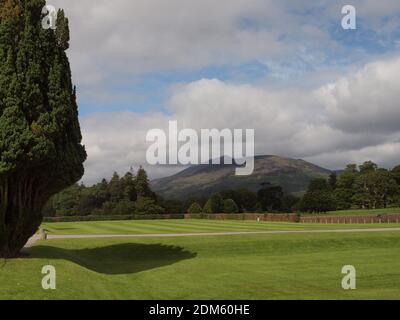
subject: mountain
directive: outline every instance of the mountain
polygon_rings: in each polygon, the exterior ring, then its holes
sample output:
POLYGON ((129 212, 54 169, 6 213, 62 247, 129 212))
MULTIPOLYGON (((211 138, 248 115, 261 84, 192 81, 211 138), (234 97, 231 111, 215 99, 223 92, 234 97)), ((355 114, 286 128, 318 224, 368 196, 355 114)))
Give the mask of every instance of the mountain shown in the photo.
POLYGON ((249 176, 235 176, 235 170, 236 166, 232 164, 226 164, 216 165, 210 164, 194 165, 172 176, 155 180, 151 182, 152 188, 156 193, 168 199, 184 199, 190 197, 198 197, 207 196, 212 193, 221 191, 227 189, 234 189, 245 188, 254 191, 260 190, 262 183, 269 183, 282 186, 286 193, 290 193, 299 194, 304 193, 311 179, 320 177, 327 178, 331 171, 300 159, 292 159, 269 155, 255 157, 255 169, 253 174, 249 176))

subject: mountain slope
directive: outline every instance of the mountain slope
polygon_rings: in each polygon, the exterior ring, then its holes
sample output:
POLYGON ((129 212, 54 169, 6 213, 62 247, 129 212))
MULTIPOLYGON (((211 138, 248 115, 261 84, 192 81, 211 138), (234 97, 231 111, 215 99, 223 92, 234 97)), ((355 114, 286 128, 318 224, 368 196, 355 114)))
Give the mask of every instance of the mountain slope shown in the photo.
POLYGON ((275 156, 257 156, 255 159, 255 169, 253 174, 249 176, 235 176, 235 165, 198 165, 192 166, 172 176, 152 181, 152 189, 158 194, 169 199, 183 199, 189 197, 196 197, 207 196, 211 193, 221 191, 225 189, 232 189, 245 188, 254 191, 260 189, 262 183, 269 183, 282 186, 286 193, 301 193, 306 190, 309 182, 312 178, 322 177, 326 178, 332 171, 317 166, 311 163, 301 160, 292 159, 275 156))

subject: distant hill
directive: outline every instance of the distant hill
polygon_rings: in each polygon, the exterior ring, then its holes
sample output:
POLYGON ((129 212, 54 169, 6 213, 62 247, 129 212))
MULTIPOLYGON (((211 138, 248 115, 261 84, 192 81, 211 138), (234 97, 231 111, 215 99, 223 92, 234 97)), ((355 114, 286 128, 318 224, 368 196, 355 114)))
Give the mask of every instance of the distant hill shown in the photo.
POLYGON ((235 176, 235 165, 224 164, 220 165, 205 164, 192 166, 172 176, 152 181, 152 189, 158 194, 168 199, 184 199, 188 197, 196 197, 207 196, 212 193, 228 189, 232 189, 245 188, 254 191, 260 190, 262 183, 269 183, 282 186, 286 193, 290 193, 299 194, 304 193, 311 179, 319 177, 327 178, 331 171, 310 163, 303 160, 285 158, 277 156, 268 155, 255 157, 255 169, 253 174, 249 176, 235 176))

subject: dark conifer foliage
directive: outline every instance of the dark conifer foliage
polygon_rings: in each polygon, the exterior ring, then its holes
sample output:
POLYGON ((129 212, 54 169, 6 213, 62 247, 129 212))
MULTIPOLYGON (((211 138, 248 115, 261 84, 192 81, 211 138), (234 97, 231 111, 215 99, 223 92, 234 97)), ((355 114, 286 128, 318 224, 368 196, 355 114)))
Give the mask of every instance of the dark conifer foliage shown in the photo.
POLYGON ((82 164, 86 158, 85 150, 81 143, 81 135, 78 117, 75 89, 71 82, 71 73, 66 51, 69 38, 68 21, 61 10, 57 20, 57 30, 44 30, 41 25, 43 16, 41 12, 45 4, 45 0, 0 0, 0 257, 12 257, 17 255, 26 242, 36 231, 42 220, 42 208, 51 196, 74 183, 82 177, 84 170, 82 164))

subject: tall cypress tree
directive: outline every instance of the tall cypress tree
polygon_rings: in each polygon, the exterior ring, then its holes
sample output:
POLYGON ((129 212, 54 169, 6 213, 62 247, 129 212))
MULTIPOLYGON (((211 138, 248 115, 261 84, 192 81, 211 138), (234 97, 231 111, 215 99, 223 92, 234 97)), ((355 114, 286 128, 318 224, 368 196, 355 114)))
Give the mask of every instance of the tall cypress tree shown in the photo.
POLYGON ((70 67, 65 51, 68 47, 69 36, 68 21, 60 10, 56 30, 44 30, 40 24, 43 17, 41 12, 45 4, 45 0, 0 0, 0 257, 12 257, 17 255, 26 242, 36 231, 42 220, 42 210, 49 197, 78 181, 84 175, 83 163, 86 158, 86 152, 81 143, 81 135, 78 117, 75 89, 72 84, 70 67))

